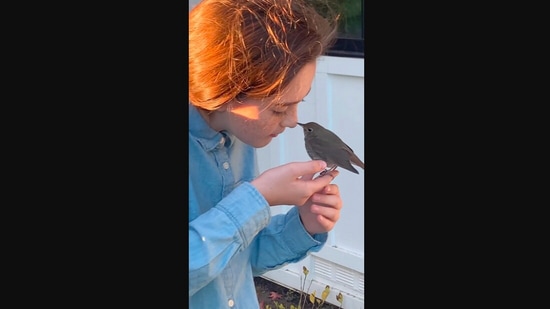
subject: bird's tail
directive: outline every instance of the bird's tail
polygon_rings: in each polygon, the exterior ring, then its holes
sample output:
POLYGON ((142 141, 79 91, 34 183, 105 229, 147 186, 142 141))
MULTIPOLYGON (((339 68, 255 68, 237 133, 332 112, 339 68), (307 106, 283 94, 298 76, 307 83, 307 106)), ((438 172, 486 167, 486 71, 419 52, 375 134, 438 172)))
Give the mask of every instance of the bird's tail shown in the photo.
POLYGON ((351 163, 352 163, 357 166, 363 168, 361 169, 366 169, 364 168, 364 164, 355 154, 353 155, 352 155, 350 159, 351 163))

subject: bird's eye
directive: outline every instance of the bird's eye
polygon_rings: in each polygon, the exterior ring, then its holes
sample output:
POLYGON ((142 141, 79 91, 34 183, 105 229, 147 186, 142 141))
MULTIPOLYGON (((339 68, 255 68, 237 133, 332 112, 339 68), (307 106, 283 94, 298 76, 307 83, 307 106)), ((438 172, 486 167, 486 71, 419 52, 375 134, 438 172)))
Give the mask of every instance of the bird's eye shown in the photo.
POLYGON ((311 128, 306 129, 310 132, 312 132, 314 130, 311 128))

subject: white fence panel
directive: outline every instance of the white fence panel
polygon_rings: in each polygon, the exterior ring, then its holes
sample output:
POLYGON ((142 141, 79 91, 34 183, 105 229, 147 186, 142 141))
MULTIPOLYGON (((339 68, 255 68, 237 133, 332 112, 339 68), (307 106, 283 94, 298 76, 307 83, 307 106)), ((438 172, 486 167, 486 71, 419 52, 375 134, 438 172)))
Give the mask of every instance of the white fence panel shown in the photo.
MULTIPOLYGON (((335 296, 341 291, 344 296, 343 309, 364 309, 364 251, 364 212, 365 206, 364 193, 364 171, 358 167, 359 175, 340 168, 340 174, 333 182, 339 185, 344 205, 340 219, 329 235, 328 243, 321 251, 312 255, 299 263, 287 265, 281 269, 266 273, 264 277, 285 286, 300 290, 300 279, 302 275, 302 267, 306 266, 310 272, 307 279, 306 290, 312 280, 310 292, 316 290, 318 296, 328 284, 332 289, 327 301, 338 306, 335 296)), ((312 86, 312 90, 299 107, 298 118, 301 123, 315 121, 336 133, 351 147, 361 160, 365 161, 364 116, 364 59, 323 56, 319 58, 316 74, 312 86)), ((267 146, 258 150, 258 163, 261 172, 273 167, 290 162, 310 160, 305 150, 302 128, 298 126, 293 129, 287 129, 267 146)), ((272 215, 286 212, 291 206, 272 207, 272 215)))

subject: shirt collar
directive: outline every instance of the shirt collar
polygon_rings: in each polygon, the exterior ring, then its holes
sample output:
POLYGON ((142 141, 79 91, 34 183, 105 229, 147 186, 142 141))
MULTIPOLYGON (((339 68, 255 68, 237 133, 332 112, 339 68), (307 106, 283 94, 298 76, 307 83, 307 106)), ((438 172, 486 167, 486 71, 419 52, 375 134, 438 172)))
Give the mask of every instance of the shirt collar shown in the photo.
POLYGON ((195 106, 189 103, 189 132, 192 137, 196 139, 203 148, 207 151, 211 151, 221 145, 227 147, 231 147, 234 141, 235 137, 228 132, 224 130, 219 132, 212 129, 204 119, 195 106))

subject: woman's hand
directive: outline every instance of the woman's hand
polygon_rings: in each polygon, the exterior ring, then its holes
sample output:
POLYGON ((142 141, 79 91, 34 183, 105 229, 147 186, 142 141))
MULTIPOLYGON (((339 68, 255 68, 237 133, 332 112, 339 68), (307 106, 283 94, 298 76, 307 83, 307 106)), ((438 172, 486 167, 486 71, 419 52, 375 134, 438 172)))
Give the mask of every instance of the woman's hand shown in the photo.
POLYGON ((256 178, 251 183, 264 197, 268 202, 270 206, 281 205, 304 205, 315 192, 321 191, 332 181, 333 177, 329 177, 330 173, 322 177, 312 179, 312 175, 325 169, 326 165, 325 161, 316 160, 304 162, 296 162, 290 163, 267 170, 256 178))
MULTIPOLYGON (((340 215, 340 211, 343 205, 338 186, 334 184, 329 184, 314 194, 308 199, 306 203, 299 207, 300 217, 305 228, 311 235, 320 233, 324 233, 332 230, 340 215)), ((333 171, 320 178, 327 178, 332 179, 338 175, 339 171, 333 171)))

